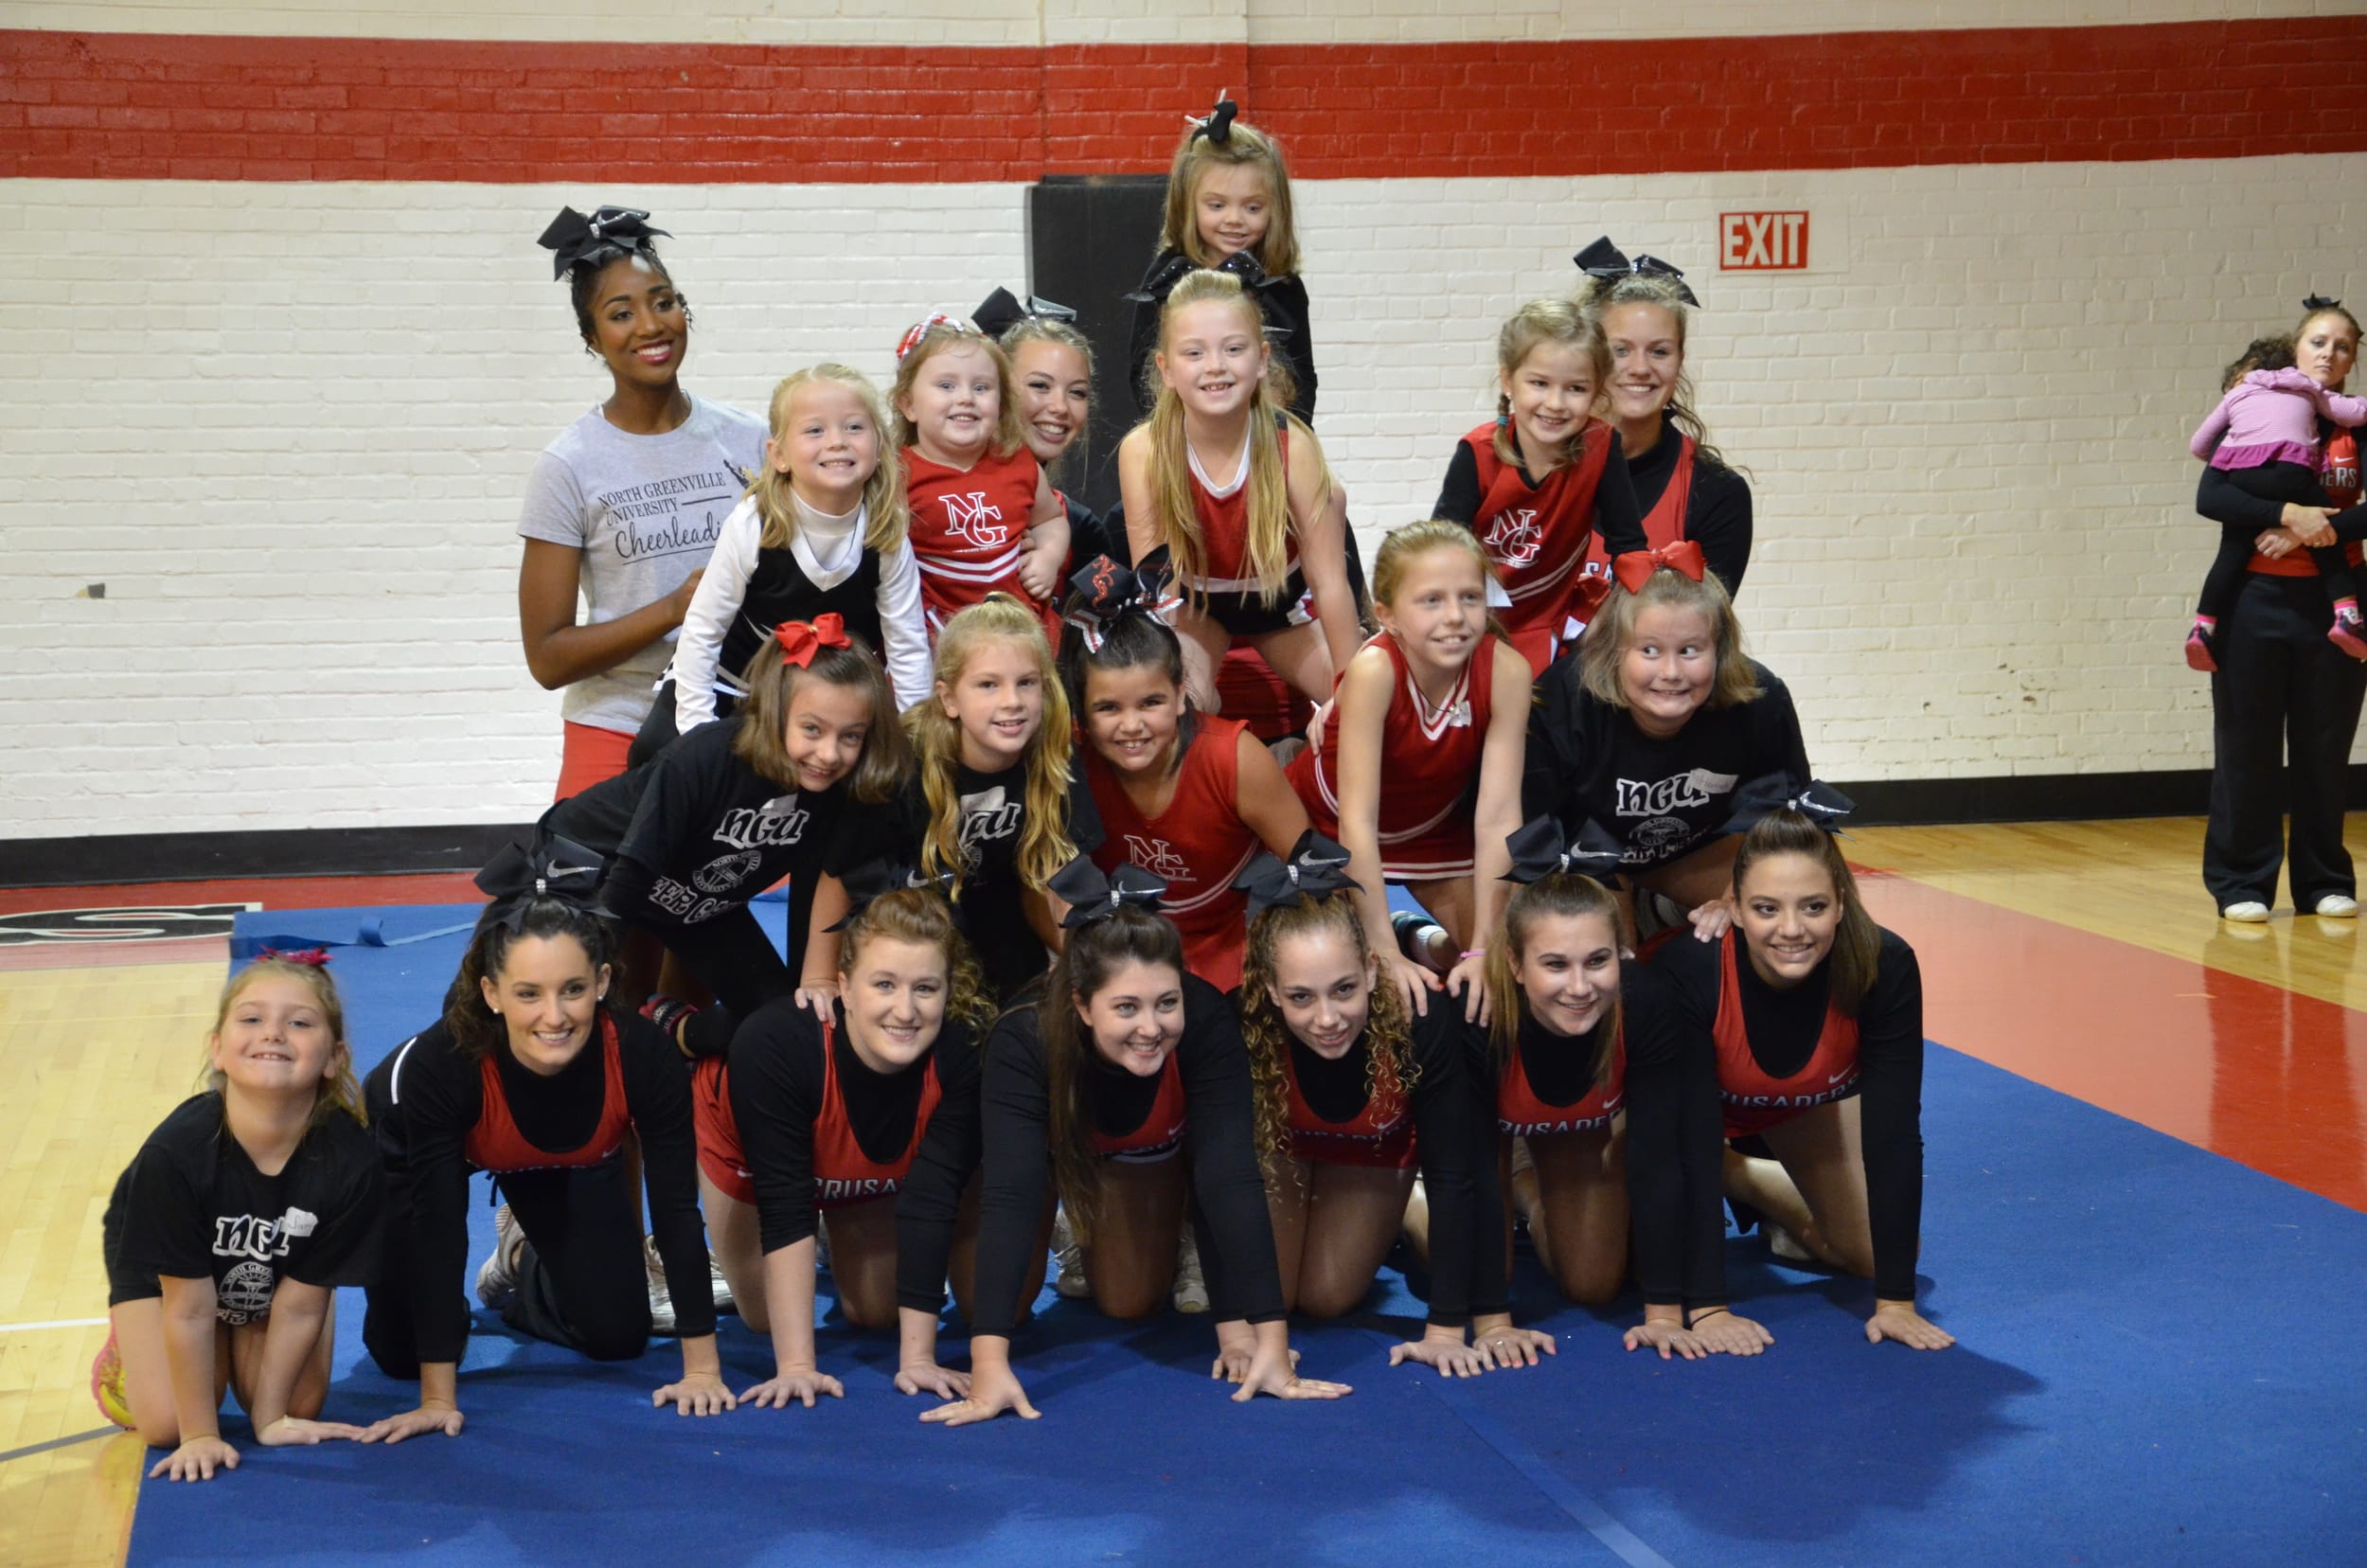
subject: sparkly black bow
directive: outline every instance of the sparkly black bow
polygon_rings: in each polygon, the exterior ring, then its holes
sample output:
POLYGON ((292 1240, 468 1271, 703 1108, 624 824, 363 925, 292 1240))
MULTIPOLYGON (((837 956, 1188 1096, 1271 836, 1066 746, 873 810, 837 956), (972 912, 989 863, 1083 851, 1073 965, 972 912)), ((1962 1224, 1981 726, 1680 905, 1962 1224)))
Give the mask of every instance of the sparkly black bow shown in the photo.
POLYGON ((1538 815, 1505 839, 1511 864, 1503 880, 1527 884, 1550 876, 1575 873, 1607 882, 1621 864, 1622 850, 1607 830, 1590 819, 1581 828, 1575 846, 1566 841, 1558 821, 1549 815, 1538 815))
POLYGON ((951 900, 953 891, 954 874, 949 870, 931 877, 906 863, 885 859, 867 862, 846 871, 841 881, 848 900, 846 914, 826 930, 832 933, 843 932, 874 901, 890 893, 910 888, 931 888, 951 900))
POLYGON ((1155 913, 1167 888, 1166 881, 1130 862, 1121 864, 1114 873, 1106 877, 1089 857, 1079 856, 1051 879, 1048 889, 1071 906, 1061 921, 1064 928, 1078 929, 1111 917, 1123 905, 1132 905, 1155 913))
POLYGON ((2339 299, 2313 294, 2305 298, 2303 303, 2305 311, 2313 312, 2340 308, 2342 302, 2339 299))
MULTIPOLYGON (((1139 289, 1124 296, 1130 302, 1162 304, 1184 276, 1193 271, 1209 270, 1233 275, 1254 299, 1278 285, 1278 280, 1269 276, 1251 251, 1237 252, 1211 269, 1180 253, 1171 254, 1153 267, 1139 289)), ((1269 316, 1262 330, 1266 340, 1276 341, 1288 335, 1288 329, 1273 327, 1269 316)))
POLYGON ((669 232, 650 227, 647 211, 603 205, 589 218, 571 207, 563 207, 537 241, 554 252, 554 278, 564 277, 573 266, 606 247, 615 247, 626 253, 638 253, 653 237, 671 237, 669 232))
POLYGON ((1229 98, 1229 90, 1220 93, 1215 108, 1207 117, 1184 116, 1194 127, 1191 139, 1204 137, 1216 146, 1226 146, 1229 142, 1231 128, 1238 113, 1238 105, 1229 98))
POLYGON ((998 340, 1011 328, 1026 318, 1073 323, 1078 315, 1075 309, 1031 294, 1023 304, 1006 289, 998 287, 971 314, 970 319, 984 334, 998 340))
POLYGON ((1165 607, 1166 558, 1164 545, 1148 557, 1141 573, 1120 564, 1107 555, 1098 556, 1073 574, 1068 582, 1073 596, 1064 615, 1067 623, 1078 630, 1089 651, 1099 651, 1111 626, 1129 610, 1156 615, 1165 607))
POLYGON ((596 897, 603 868, 602 857, 566 839, 554 836, 542 840, 530 853, 512 840, 474 877, 476 886, 491 898, 490 915, 514 934, 522 931, 527 907, 537 899, 550 899, 605 917, 596 897))
POLYGON ((1608 283, 1628 275, 1664 277, 1674 283, 1680 298, 1687 305, 1697 306, 1700 303, 1683 280, 1682 270, 1647 254, 1640 254, 1630 261, 1605 235, 1592 242, 1574 257, 1575 263, 1590 276, 1608 283))
POLYGON ((1831 832, 1855 811, 1851 799, 1825 783, 1812 780, 1804 785, 1783 773, 1761 775, 1743 784, 1735 793, 1733 812, 1720 833, 1741 833, 1773 811, 1784 809, 1793 810, 1831 832))
POLYGON ((1346 875, 1350 852, 1337 842, 1310 829, 1301 833, 1287 862, 1264 851, 1255 856, 1231 886, 1248 897, 1248 915, 1252 919, 1271 908, 1292 903, 1302 896, 1321 900, 1343 891, 1361 891, 1361 885, 1346 875))

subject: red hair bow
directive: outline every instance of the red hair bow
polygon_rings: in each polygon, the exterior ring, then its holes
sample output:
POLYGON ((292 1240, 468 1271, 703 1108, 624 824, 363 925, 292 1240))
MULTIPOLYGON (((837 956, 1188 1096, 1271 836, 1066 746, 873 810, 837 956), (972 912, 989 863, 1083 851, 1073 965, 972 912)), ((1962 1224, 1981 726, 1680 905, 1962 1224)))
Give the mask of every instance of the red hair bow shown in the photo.
POLYGON ((1705 568, 1705 559, 1699 545, 1690 540, 1681 540, 1660 548, 1621 553, 1612 562, 1613 574, 1620 585, 1631 594, 1641 593, 1656 570, 1664 567, 1674 570, 1697 582, 1702 580, 1705 568))
POLYGON ((774 636, 783 651, 783 663, 809 669, 817 652, 826 648, 849 649, 854 645, 845 630, 843 616, 837 613, 824 613, 810 622, 792 621, 782 623, 775 628, 774 636))
POLYGON ((261 949, 257 955, 258 960, 275 960, 296 965, 325 969, 329 961, 329 955, 324 948, 315 947, 304 950, 286 951, 268 948, 261 949))

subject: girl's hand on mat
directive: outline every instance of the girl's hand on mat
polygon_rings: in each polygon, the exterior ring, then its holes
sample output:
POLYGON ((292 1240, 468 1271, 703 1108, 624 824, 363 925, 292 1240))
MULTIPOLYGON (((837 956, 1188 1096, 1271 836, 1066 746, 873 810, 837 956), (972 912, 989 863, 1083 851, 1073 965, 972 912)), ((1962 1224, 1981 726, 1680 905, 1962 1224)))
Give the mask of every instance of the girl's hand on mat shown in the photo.
POLYGON ((652 1398, 653 1408, 673 1402, 678 1415, 708 1416, 736 1409, 738 1401, 715 1372, 686 1372, 680 1381, 654 1391, 652 1398))
POLYGON ((217 1434, 188 1439, 181 1444, 174 1452, 156 1463, 147 1473, 150 1479, 164 1477, 176 1481, 211 1481, 218 1468, 223 1470, 236 1470, 240 1462, 236 1449, 217 1434))
POLYGON ((1501 1325, 1474 1328, 1473 1347, 1484 1354, 1492 1368, 1508 1369, 1538 1365, 1539 1355, 1557 1355, 1557 1342, 1550 1333, 1513 1327, 1507 1322, 1501 1325))
POLYGON ((800 985, 793 993, 796 1005, 809 1009, 826 1025, 833 1023, 832 1009, 840 995, 840 988, 835 978, 824 981, 812 981, 800 985))
POLYGON ((970 1398, 971 1388, 970 1374, 945 1368, 933 1361, 913 1363, 900 1367, 894 1381, 899 1391, 909 1396, 928 1392, 949 1401, 970 1398))
POLYGON ((1444 989, 1450 993, 1460 993, 1463 997, 1467 1022, 1477 1027, 1486 1028, 1492 1020, 1488 991, 1486 982, 1486 957, 1476 953, 1460 959, 1445 976, 1444 989))
POLYGON ((464 1414, 454 1406, 424 1404, 418 1408, 383 1418, 368 1428, 362 1440, 365 1442, 399 1443, 408 1438, 439 1431, 447 1436, 459 1436, 464 1423, 464 1414))
POLYGON ((1756 1356, 1776 1342, 1771 1331, 1754 1320, 1723 1310, 1704 1318, 1697 1318, 1690 1330, 1710 1353, 1741 1356, 1756 1356))
POLYGON ((1255 1332, 1244 1320, 1233 1319, 1217 1325, 1218 1356, 1212 1365, 1211 1380, 1239 1384, 1247 1376, 1255 1358, 1256 1343, 1255 1332))
POLYGON ((1391 1348, 1389 1364, 1394 1367, 1410 1362, 1430 1367, 1449 1377, 1476 1377, 1485 1373, 1489 1363, 1486 1353, 1465 1343, 1462 1329, 1433 1327, 1418 1341, 1399 1343, 1391 1348))
POLYGON ((1285 1353, 1268 1343, 1262 1343, 1237 1391, 1231 1396, 1234 1402, 1246 1402, 1262 1393, 1287 1399, 1335 1399, 1352 1393, 1351 1385, 1297 1377, 1298 1352, 1285 1353))
POLYGON ((1931 1350, 1949 1348, 1956 1343, 1953 1336, 1922 1317, 1911 1302, 1880 1301, 1874 1315, 1867 1321, 1865 1331, 1869 1343, 1878 1344, 1887 1339, 1919 1349, 1931 1350))
POLYGON ((1706 943, 1721 939, 1733 923, 1736 906, 1731 894, 1721 894, 1718 898, 1696 907, 1690 912, 1689 918, 1697 939, 1706 943))
POLYGON ((794 1401, 810 1409, 814 1407, 818 1396, 844 1398, 843 1384, 836 1379, 810 1369, 796 1369, 782 1372, 772 1379, 752 1387, 739 1395, 739 1400, 757 1408, 786 1408, 794 1401))
POLYGON ((1688 1360, 1701 1359, 1710 1353, 1695 1333, 1676 1320, 1648 1320, 1626 1331, 1623 1342, 1628 1351, 1649 1348, 1657 1351, 1664 1362, 1673 1355, 1688 1360))
POLYGON ((1008 1410, 1028 1420, 1040 1419, 1040 1414, 1029 1402, 1019 1381, 1006 1368, 976 1368, 970 1376, 970 1390, 967 1398, 924 1411, 918 1418, 924 1422, 958 1426, 989 1420, 1008 1410))
POLYGON ((257 1440, 260 1446, 314 1446, 326 1440, 367 1440, 369 1429, 344 1423, 320 1421, 283 1416, 257 1433, 257 1440))

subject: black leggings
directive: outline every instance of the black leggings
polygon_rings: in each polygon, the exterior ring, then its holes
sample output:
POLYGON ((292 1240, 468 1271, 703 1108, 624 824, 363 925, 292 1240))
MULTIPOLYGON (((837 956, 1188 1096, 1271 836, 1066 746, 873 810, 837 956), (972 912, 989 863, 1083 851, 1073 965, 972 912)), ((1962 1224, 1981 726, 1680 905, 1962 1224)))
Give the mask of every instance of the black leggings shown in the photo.
MULTIPOLYGON (((629 748, 627 758, 628 770, 637 767, 657 756, 678 737, 678 718, 675 681, 668 679, 659 685, 650 710, 629 748)), ((720 687, 712 693, 716 720, 727 719, 737 711, 739 699, 720 687)))
MULTIPOLYGON (((510 1327, 601 1361, 634 1359, 645 1351, 651 1328, 640 1213, 626 1159, 614 1157, 595 1167, 512 1171, 498 1177, 500 1192, 527 1238, 516 1270, 517 1291, 502 1316, 510 1327)), ((384 1374, 405 1381, 418 1379, 419 1364, 410 1306, 411 1262, 403 1247, 384 1245, 377 1278, 369 1285, 363 1332, 365 1348, 384 1374)), ((397 1185, 391 1184, 383 1235, 390 1239, 407 1233, 408 1216, 398 1212, 397 1185)))
MULTIPOLYGON (((797 981, 753 914, 744 907, 693 925, 649 928, 690 974, 709 990, 714 1002, 692 1016, 684 1029, 685 1049, 695 1058, 724 1056, 739 1022, 767 1003, 793 993, 797 981)), ((800 901, 792 900, 792 938, 801 933, 805 921, 794 918, 800 901)))
MULTIPOLYGON (((2223 524, 2221 543, 2206 577, 2198 606, 2198 614, 2222 619, 2233 605, 2261 529, 2248 525, 2223 524)), ((2240 489, 2257 499, 2312 507, 2331 506, 2316 473, 2299 463, 2272 462, 2251 468, 2224 471, 2240 489)), ((2329 600, 2357 597, 2358 587, 2341 544, 2310 549, 2322 585, 2329 600)))

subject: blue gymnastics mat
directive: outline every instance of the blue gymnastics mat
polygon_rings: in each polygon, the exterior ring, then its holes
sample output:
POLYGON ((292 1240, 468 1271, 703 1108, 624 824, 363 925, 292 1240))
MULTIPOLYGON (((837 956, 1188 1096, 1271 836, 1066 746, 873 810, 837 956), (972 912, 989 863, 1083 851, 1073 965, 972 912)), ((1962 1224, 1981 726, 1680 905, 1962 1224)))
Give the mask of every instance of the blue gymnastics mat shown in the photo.
MULTIPOLYGON (((2354 1335, 2305 1327, 2342 1316, 2367 1273, 2367 1217, 1940 1047, 1927 1080, 1926 1306, 1961 1344, 1931 1356, 1862 1342, 1868 1289, 1772 1266, 1755 1238, 1730 1241, 1737 1298, 1779 1338, 1759 1359, 1668 1363, 1618 1346, 1633 1298, 1599 1314, 1560 1305, 1532 1269, 1520 1276, 1522 1319, 1557 1332, 1560 1354, 1541 1367, 1457 1383, 1385 1363, 1388 1344, 1417 1330, 1418 1304, 1389 1273, 1358 1320, 1292 1332, 1309 1372, 1357 1385, 1340 1403, 1232 1405, 1210 1381, 1207 1326, 1176 1316, 1128 1327, 1047 1293, 1018 1354, 1041 1420, 942 1432, 891 1386, 895 1343, 825 1323, 817 1348, 848 1395, 821 1408, 685 1420, 647 1402, 680 1363, 665 1341, 638 1363, 595 1366, 480 1318, 463 1374, 464 1436, 372 1449, 255 1450, 242 1418, 227 1418, 243 1468, 210 1486, 143 1485, 128 1559, 133 1564, 379 1559, 444 1563, 630 1564, 1180 1562, 1682 1564, 2239 1564, 2360 1562, 2367 1535, 2367 1351, 2354 1335)), ((469 910, 277 912, 241 918, 242 930, 348 942, 372 918, 390 947, 338 947, 334 964, 365 1065, 431 1018, 460 953, 458 935, 400 940, 468 918, 469 910)), ((365 1422, 412 1401, 361 1356, 359 1292, 345 1292, 332 1416, 365 1422)), ((728 1318, 721 1337, 728 1377, 744 1386, 770 1367, 769 1346, 728 1318)))

